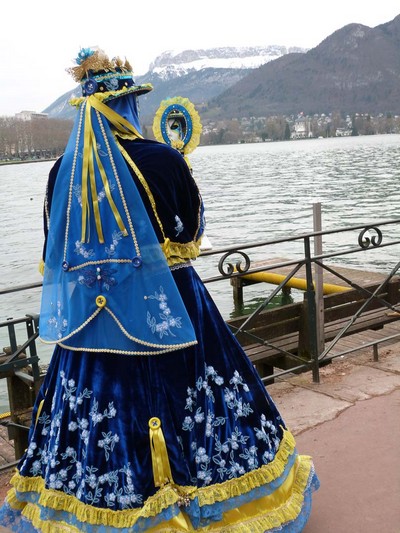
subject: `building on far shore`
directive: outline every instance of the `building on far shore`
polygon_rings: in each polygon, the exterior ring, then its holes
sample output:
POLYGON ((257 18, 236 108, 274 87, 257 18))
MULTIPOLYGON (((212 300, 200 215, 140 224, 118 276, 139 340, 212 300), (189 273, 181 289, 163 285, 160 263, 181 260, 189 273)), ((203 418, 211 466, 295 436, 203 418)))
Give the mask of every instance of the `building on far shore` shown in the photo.
POLYGON ((20 112, 15 114, 15 118, 21 120, 25 121, 29 121, 33 119, 42 119, 48 118, 48 114, 46 113, 38 113, 34 111, 32 111, 24 110, 20 112))

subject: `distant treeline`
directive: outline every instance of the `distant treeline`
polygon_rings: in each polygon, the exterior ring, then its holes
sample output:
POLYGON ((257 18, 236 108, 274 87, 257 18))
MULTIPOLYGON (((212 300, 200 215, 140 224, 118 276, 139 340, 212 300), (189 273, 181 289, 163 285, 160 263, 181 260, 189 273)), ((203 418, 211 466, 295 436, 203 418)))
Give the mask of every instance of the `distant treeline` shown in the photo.
POLYGON ((203 124, 203 133, 200 144, 207 145, 232 144, 245 142, 276 141, 304 138, 309 138, 366 135, 400 133, 400 117, 381 114, 374 116, 367 114, 355 114, 351 116, 343 116, 337 113, 306 116, 288 116, 252 117, 243 119, 222 120, 203 124))
MULTIPOLYGON (((300 138, 328 137, 354 135, 372 135, 379 134, 400 133, 400 117, 381 114, 377 116, 355 114, 351 117, 333 113, 329 115, 322 115, 290 117, 282 116, 260 117, 251 117, 247 119, 235 119, 204 123, 201 145, 231 144, 266 141, 279 141, 300 138)), ((48 159, 58 158, 63 153, 73 126, 73 121, 40 117, 32 117, 30 121, 12 117, 0 117, 0 162, 48 159)), ((143 137, 154 139, 151 125, 143 125, 143 137)))
POLYGON ((23 120, 12 117, 0 117, 0 161, 17 161, 55 158, 62 154, 65 149, 74 121, 68 120, 52 119, 43 117, 37 118, 33 117, 29 120, 23 120))

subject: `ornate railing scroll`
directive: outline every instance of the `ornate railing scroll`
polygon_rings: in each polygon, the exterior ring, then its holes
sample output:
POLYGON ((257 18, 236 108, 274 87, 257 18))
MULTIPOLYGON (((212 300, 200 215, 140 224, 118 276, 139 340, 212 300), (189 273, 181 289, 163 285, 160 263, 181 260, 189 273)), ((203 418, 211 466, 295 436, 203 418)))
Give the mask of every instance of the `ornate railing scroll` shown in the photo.
POLYGON ((364 249, 368 248, 371 244, 374 247, 378 247, 382 244, 383 236, 381 230, 375 226, 366 226, 360 233, 358 239, 359 246, 364 249), (375 231, 377 235, 370 236, 371 231, 375 231))
POLYGON ((249 257, 246 253, 239 250, 233 250, 224 254, 219 261, 218 265, 218 269, 222 276, 229 276, 236 272, 243 274, 249 270, 251 262, 249 257), (238 259, 234 265, 232 262, 226 262, 229 257, 234 255, 240 255, 244 260, 244 267, 242 260, 238 259))

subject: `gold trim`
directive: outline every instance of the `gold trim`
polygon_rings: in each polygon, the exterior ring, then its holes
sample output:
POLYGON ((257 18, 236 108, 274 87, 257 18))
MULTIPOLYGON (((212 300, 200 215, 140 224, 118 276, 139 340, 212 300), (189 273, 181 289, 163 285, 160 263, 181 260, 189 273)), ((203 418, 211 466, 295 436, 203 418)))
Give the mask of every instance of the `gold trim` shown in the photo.
MULTIPOLYGON (((290 431, 284 430, 280 446, 273 461, 240 477, 207 487, 198 489, 193 486, 177 486, 170 483, 160 488, 155 495, 147 499, 140 509, 115 511, 84 504, 75 498, 60 491, 46 488, 44 481, 41 477, 23 477, 18 472, 10 479, 13 486, 6 499, 12 508, 21 508, 21 503, 15 492, 36 492, 40 494, 38 505, 74 514, 78 520, 94 525, 98 524, 120 528, 133 526, 139 518, 149 518, 159 514, 168 507, 181 501, 183 496, 192 499, 197 497, 200 506, 213 504, 248 492, 255 488, 268 484, 282 475, 289 457, 295 453, 295 441, 290 431)), ((278 489, 271 495, 247 504, 252 505, 254 514, 250 512, 247 522, 236 526, 235 531, 246 533, 261 533, 274 522, 275 528, 283 523, 296 518, 299 514, 312 469, 311 457, 306 456, 297 456, 295 464, 292 468, 293 476, 292 486, 283 490, 278 489), (256 513, 258 503, 271 500, 275 495, 279 505, 265 511, 263 504, 256 513)), ((219 522, 212 526, 204 528, 198 531, 213 531, 226 532, 230 531, 227 523, 219 522)), ((185 531, 180 529, 172 529, 169 531, 185 531)))
POLYGON ((166 144, 161 129, 162 118, 165 110, 172 105, 176 104, 184 107, 190 116, 192 123, 192 134, 189 141, 184 145, 182 141, 171 141, 171 146, 181 152, 185 156, 190 153, 199 145, 202 128, 200 117, 192 102, 187 98, 177 96, 177 97, 166 99, 162 101, 155 115, 153 122, 153 132, 157 141, 166 144))

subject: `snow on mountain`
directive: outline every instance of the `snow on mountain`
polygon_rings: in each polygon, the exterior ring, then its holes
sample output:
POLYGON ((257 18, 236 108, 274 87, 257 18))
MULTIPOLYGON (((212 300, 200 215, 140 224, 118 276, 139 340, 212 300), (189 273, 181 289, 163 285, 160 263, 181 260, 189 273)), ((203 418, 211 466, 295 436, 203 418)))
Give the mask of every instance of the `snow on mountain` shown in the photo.
POLYGON ((199 71, 207 68, 226 69, 249 69, 256 68, 285 54, 294 52, 299 53, 304 53, 308 50, 297 47, 288 47, 277 45, 268 45, 270 46, 244 47, 225 47, 194 50, 171 50, 164 52, 159 56, 155 60, 149 67, 150 72, 157 74, 161 79, 170 79, 184 75, 191 71, 199 71))

